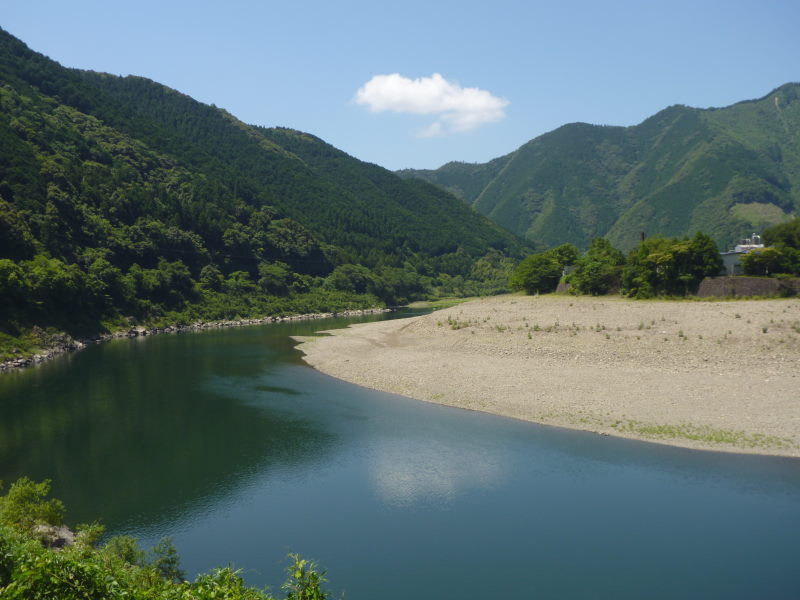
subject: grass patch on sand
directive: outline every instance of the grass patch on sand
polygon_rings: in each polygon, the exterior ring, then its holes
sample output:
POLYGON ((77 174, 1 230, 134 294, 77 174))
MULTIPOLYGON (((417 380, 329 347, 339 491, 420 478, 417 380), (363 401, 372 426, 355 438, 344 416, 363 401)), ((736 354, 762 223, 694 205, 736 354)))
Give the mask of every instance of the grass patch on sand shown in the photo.
POLYGON ((537 415, 536 421, 540 423, 572 427, 602 432, 608 428, 621 435, 627 434, 638 439, 659 441, 682 440, 698 442, 712 446, 729 447, 744 449, 781 450, 793 449, 797 445, 790 439, 768 434, 748 433, 743 431, 690 424, 652 424, 625 418, 611 420, 607 417, 581 412, 575 414, 552 411, 537 415))
POLYGON ((751 434, 737 430, 716 428, 708 426, 688 424, 669 424, 661 425, 644 423, 632 420, 614 422, 611 427, 620 432, 632 433, 646 438, 663 440, 674 439, 682 439, 721 445, 733 446, 739 448, 788 449, 795 446, 790 439, 776 436, 756 433, 751 434))

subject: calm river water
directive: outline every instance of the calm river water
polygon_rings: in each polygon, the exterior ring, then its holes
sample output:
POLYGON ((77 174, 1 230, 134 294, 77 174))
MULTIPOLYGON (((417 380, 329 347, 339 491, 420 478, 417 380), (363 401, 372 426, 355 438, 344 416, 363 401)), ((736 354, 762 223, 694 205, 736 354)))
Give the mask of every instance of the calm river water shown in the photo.
POLYGON ((188 575, 231 563, 243 569, 247 582, 279 592, 289 551, 317 560, 328 572, 330 590, 348 599, 645 598, 800 599, 800 460, 690 451, 546 427, 433 405, 347 385, 304 366, 288 337, 346 324, 344 319, 272 325, 109 342, 36 368, 0 375, 0 479, 8 483, 21 475, 54 480, 54 495, 66 501, 69 523, 100 519, 111 533, 134 533, 149 547, 165 534, 173 537, 188 575))

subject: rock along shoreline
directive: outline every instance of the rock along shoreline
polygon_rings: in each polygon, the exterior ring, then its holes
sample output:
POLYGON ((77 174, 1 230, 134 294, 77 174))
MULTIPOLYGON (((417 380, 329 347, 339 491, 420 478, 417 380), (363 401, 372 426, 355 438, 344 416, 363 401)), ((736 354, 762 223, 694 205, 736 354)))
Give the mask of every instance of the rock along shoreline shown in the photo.
POLYGON ((392 312, 393 308, 370 308, 294 315, 278 315, 247 319, 208 321, 202 321, 184 325, 180 324, 158 327, 133 326, 128 329, 76 339, 66 334, 58 334, 51 336, 51 343, 33 356, 18 358, 13 358, 0 362, 0 372, 20 369, 40 364, 61 355, 80 350, 94 344, 117 338, 131 338, 151 335, 185 333, 203 330, 246 326, 306 320, 314 320, 338 317, 351 317, 392 312))

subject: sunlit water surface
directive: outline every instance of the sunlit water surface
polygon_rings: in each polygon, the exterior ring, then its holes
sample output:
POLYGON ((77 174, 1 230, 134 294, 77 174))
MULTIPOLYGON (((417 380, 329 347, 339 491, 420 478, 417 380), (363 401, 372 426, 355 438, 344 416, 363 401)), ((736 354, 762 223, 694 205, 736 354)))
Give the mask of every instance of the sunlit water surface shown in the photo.
POLYGON ((149 547, 165 534, 173 537, 188 575, 230 563, 242 569, 248 583, 278 590, 290 551, 315 559, 328 570, 331 591, 348 599, 534 598, 799 598, 800 460, 690 451, 552 428, 428 404, 347 384, 305 367, 288 336, 345 325, 345 319, 272 325, 109 342, 35 368, 0 376, 0 479, 9 482, 21 475, 53 479, 55 495, 66 501, 70 523, 100 519, 111 533, 135 534, 149 547))

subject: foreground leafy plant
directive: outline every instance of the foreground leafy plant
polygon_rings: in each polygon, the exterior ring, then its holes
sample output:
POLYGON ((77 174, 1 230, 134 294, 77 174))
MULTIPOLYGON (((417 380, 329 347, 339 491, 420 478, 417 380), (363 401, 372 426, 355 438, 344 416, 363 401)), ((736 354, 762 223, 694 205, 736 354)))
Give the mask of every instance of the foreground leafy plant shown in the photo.
POLYGON ((21 531, 30 533, 37 525, 45 525, 60 526, 63 522, 65 510, 63 503, 56 499, 46 499, 50 489, 50 480, 45 480, 37 484, 25 476, 11 485, 7 494, 0 498, 0 523, 16 528, 21 531))
MULTIPOLYGON (((63 600, 221 600, 276 600, 268 591, 247 586, 238 570, 228 566, 197 576, 194 582, 188 582, 180 568, 177 552, 169 539, 162 540, 149 554, 139 548, 137 541, 129 536, 112 537, 104 546, 96 545, 103 528, 97 525, 79 527, 75 542, 58 549, 45 544, 36 535, 41 528, 59 525, 63 521, 64 507, 60 501, 46 498, 49 492, 49 480, 38 483, 23 477, 10 487, 8 494, 0 497, 0 598, 11 600, 54 599, 63 600)), ((324 600, 330 596, 322 587, 326 580, 315 564, 292 553, 288 581, 282 586, 291 600, 324 600)))

